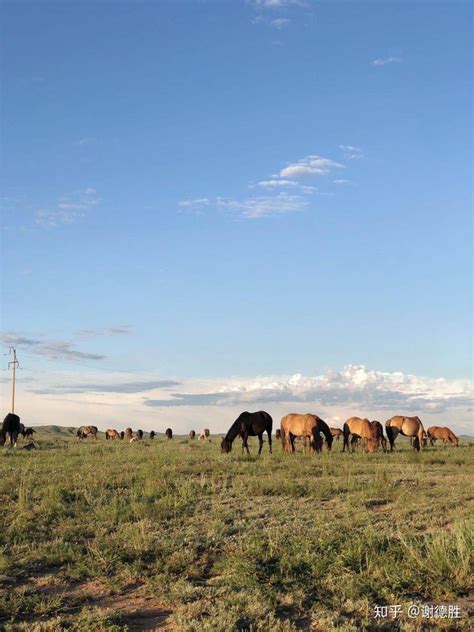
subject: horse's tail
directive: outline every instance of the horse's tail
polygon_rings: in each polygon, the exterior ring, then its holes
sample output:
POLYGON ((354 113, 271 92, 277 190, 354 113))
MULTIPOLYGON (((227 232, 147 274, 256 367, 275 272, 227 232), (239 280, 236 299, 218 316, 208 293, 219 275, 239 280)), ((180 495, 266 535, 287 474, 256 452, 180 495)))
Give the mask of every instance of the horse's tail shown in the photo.
POLYGON ((286 440, 285 435, 285 431, 283 427, 281 427, 280 430, 280 438, 282 445, 283 450, 285 450, 286 440))

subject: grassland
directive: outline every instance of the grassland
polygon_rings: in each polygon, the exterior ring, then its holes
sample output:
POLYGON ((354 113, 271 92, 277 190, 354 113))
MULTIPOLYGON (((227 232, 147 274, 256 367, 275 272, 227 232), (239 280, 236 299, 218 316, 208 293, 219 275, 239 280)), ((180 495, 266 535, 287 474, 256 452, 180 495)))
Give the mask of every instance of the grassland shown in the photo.
POLYGON ((343 631, 376 630, 469 630, 470 599, 474 451, 468 444, 458 448, 430 448, 418 456, 405 445, 394 454, 341 454, 338 443, 331 454, 287 456, 277 444, 271 457, 265 448, 262 456, 243 456, 237 443, 231 455, 220 455, 218 440, 206 444, 179 439, 129 444, 118 442, 76 443, 71 432, 48 430, 36 435, 40 449, 31 452, 5 449, 0 453, 1 537, 1 569, 0 626, 8 632, 163 630, 280 632, 292 630, 343 631), (460 604, 462 619, 409 619, 405 608, 411 604, 460 604), (405 612, 395 619, 374 619, 374 604, 400 604, 405 612))

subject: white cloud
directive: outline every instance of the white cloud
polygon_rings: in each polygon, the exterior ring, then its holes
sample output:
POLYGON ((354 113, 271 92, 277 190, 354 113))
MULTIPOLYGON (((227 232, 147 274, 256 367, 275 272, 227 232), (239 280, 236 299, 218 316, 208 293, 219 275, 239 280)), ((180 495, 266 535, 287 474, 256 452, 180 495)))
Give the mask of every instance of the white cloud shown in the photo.
POLYGON ((382 58, 378 58, 372 61, 371 64, 376 67, 381 67, 389 64, 396 63, 400 63, 402 62, 402 58, 398 56, 388 56, 390 57, 382 58))
POLYGON ((131 334, 131 325, 127 324, 119 324, 104 328, 90 329, 83 329, 78 331, 77 334, 78 336, 87 338, 89 337, 110 336, 114 336, 127 335, 131 334))
POLYGON ((54 423, 78 425, 93 416, 101 428, 117 426, 120 430, 126 418, 136 428, 163 430, 170 425, 176 433, 209 426, 212 432, 221 432, 227 429, 241 411, 265 408, 274 418, 274 428, 278 426, 280 417, 289 412, 315 412, 327 420, 343 420, 354 414, 384 421, 394 414, 419 415, 425 425, 448 425, 460 433, 472 433, 471 412, 473 389, 472 380, 433 378, 397 372, 373 371, 362 365, 348 365, 339 371, 331 370, 323 374, 307 376, 301 374, 200 380, 167 378, 146 372, 99 374, 90 369, 86 372, 55 372, 53 379, 45 371, 37 374, 34 380, 24 371, 18 380, 19 392, 18 401, 22 403, 22 417, 34 423, 54 423))
POLYGON ((311 175, 323 176, 329 174, 333 169, 342 168, 345 166, 330 159, 321 157, 317 155, 311 155, 300 160, 296 163, 292 163, 281 170, 279 174, 281 178, 297 178, 302 176, 311 175))
POLYGON ((342 185, 343 184, 351 184, 351 181, 347 179, 336 179, 332 181, 336 184, 342 185))
POLYGON ((274 190, 280 188, 287 188, 296 189, 299 191, 306 193, 312 193, 316 191, 315 187, 307 185, 301 185, 300 183, 293 180, 281 179, 277 177, 269 180, 264 180, 259 182, 255 185, 250 185, 249 188, 254 188, 257 186, 269 190, 274 190))
POLYGON ((352 160, 355 159, 360 159, 364 157, 362 149, 351 145, 339 145, 339 149, 344 153, 344 158, 352 160))
POLYGON ((286 27, 290 24, 290 19, 284 18, 277 18, 270 21, 270 26, 279 30, 280 30, 286 27))

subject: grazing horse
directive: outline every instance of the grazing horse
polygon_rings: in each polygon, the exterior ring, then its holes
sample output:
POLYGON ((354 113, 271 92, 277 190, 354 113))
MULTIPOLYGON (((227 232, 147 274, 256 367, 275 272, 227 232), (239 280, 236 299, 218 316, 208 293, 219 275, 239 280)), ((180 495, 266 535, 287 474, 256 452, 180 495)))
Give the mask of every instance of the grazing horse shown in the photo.
POLYGON ((155 431, 151 431, 149 437, 150 435, 150 440, 153 440, 154 439, 156 434, 155 431))
POLYGON ((321 452, 323 443, 320 433, 324 433, 328 450, 331 450, 333 439, 330 429, 326 422, 316 415, 308 413, 304 414, 291 413, 282 418, 280 425, 282 447, 285 452, 295 452, 295 437, 301 437, 305 448, 307 438, 309 440, 310 451, 321 452))
POLYGON ((137 440, 141 441, 143 438, 143 430, 139 429, 140 430, 137 430, 135 437, 136 435, 137 440))
POLYGON ((427 433, 431 445, 433 446, 436 440, 442 440, 444 444, 451 443, 459 447, 459 438, 447 427, 441 427, 433 426, 428 428, 427 433))
POLYGON ((188 435, 189 439, 194 440, 195 440, 196 434, 197 433, 193 430, 191 430, 188 435))
POLYGON ((401 416, 394 416, 386 421, 385 425, 387 434, 390 444, 390 451, 393 451, 395 440, 399 433, 407 437, 413 437, 413 447, 418 451, 422 450, 423 446, 423 440, 425 432, 421 421, 418 416, 413 417, 401 416))
POLYGON ((126 440, 131 440, 133 436, 133 432, 132 428, 129 427, 125 429, 125 434, 124 436, 128 439, 126 440))
POLYGON ((125 432, 123 431, 121 431, 120 434, 120 439, 123 440, 125 436, 125 432))
POLYGON ((330 430, 331 434, 336 441, 339 441, 341 436, 343 436, 343 432, 341 429, 333 427, 330 427, 330 430))
POLYGON ((374 435, 379 441, 382 446, 383 452, 387 452, 387 440, 386 440, 383 432, 383 428, 382 424, 378 421, 374 420, 370 422, 373 432, 374 435))
POLYGON ((351 417, 344 423, 343 430, 344 437, 343 452, 347 449, 349 452, 349 436, 352 436, 351 440, 352 450, 359 439, 365 440, 367 451, 371 453, 376 451, 379 447, 380 439, 374 430, 369 420, 365 418, 351 417))
POLYGON ((277 427, 275 434, 275 439, 277 440, 281 440, 281 430, 278 428, 277 427))
POLYGON ((108 440, 112 440, 119 439, 120 441, 120 435, 117 430, 113 429, 107 429, 105 432, 105 439, 108 440))
POLYGON ((168 440, 173 438, 173 433, 171 428, 167 428, 165 432, 165 436, 166 436, 168 440))
POLYGON ((18 435, 20 433, 21 429, 20 417, 14 413, 8 413, 4 419, 0 433, 0 441, 1 445, 5 445, 7 438, 7 433, 9 436, 10 446, 12 447, 16 446, 18 435))
POLYGON ((26 439, 28 437, 32 439, 33 438, 33 434, 37 433, 36 432, 33 428, 29 427, 27 429, 26 427, 23 433, 23 435, 26 439))
POLYGON ((260 455, 263 447, 263 433, 267 431, 269 448, 270 453, 272 453, 272 427, 273 421, 271 416, 266 411, 260 411, 252 413, 246 411, 240 414, 236 421, 232 425, 221 443, 221 451, 228 454, 231 450, 233 441, 239 436, 241 437, 243 442, 242 447, 242 451, 245 447, 249 455, 248 436, 258 436, 259 442, 259 446, 258 455, 260 455))
POLYGON ((77 434, 77 438, 81 440, 85 439, 90 437, 97 441, 97 438, 98 428, 94 426, 82 426, 78 429, 77 434))
POLYGON ((199 436, 199 440, 201 440, 205 441, 206 439, 210 441, 210 430, 206 428, 207 429, 203 429, 199 436))

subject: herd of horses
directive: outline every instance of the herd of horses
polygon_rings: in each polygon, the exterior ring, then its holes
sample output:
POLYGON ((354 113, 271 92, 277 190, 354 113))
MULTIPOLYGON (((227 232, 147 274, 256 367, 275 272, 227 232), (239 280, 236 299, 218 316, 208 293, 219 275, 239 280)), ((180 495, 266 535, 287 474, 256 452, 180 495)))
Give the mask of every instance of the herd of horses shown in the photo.
MULTIPOLYGON (((338 441, 343 438, 343 452, 353 450, 359 444, 369 453, 375 452, 381 447, 384 452, 393 451, 396 438, 399 434, 409 438, 414 449, 420 452, 429 440, 432 446, 436 441, 459 446, 459 438, 447 427, 432 426, 425 430, 419 417, 395 416, 385 421, 385 438, 383 425, 377 420, 370 421, 366 418, 350 417, 343 425, 343 429, 331 427, 319 416, 309 413, 305 414, 291 413, 281 419, 280 427, 276 431, 276 439, 281 441, 284 452, 291 453, 295 452, 295 440, 301 440, 305 451, 309 445, 309 451, 321 452, 324 445, 330 451, 334 440, 338 441)), ((242 441, 242 449, 249 453, 248 438, 254 436, 258 437, 259 443, 258 455, 261 454, 264 442, 263 435, 267 434, 270 454, 272 450, 273 419, 267 411, 242 412, 231 426, 221 443, 221 452, 227 453, 231 452, 233 443, 238 436, 242 441)), ((15 446, 19 435, 30 439, 30 446, 34 445, 33 440, 34 429, 25 427, 20 421, 20 417, 13 413, 8 413, 3 422, 0 432, 0 446, 6 445, 8 436, 11 447, 15 446)), ((144 440, 144 432, 140 429, 135 432, 129 427, 120 432, 115 429, 106 429, 105 434, 106 440, 125 440, 129 442, 144 440)), ((80 426, 76 434, 78 440, 90 439, 97 440, 99 431, 97 426, 80 426)), ((211 441, 209 429, 205 428, 199 435, 199 440, 211 441)), ((171 428, 166 428, 165 435, 167 439, 173 439, 173 432, 171 428)), ((189 440, 196 440, 196 432, 192 430, 188 433, 189 440)), ((152 441, 157 433, 151 430, 149 437, 152 441)))
MULTIPOLYGON (((127 440, 128 442, 141 441, 144 439, 144 432, 139 428, 135 433, 130 426, 124 430, 120 432, 115 429, 107 429, 104 434, 106 440, 127 440)), ((76 433, 77 439, 81 440, 91 438, 96 440, 99 432, 98 428, 95 426, 81 426, 76 433)), ((198 438, 199 440, 210 441, 210 430, 206 428, 203 429, 198 438)), ((173 439, 173 432, 171 428, 167 428, 164 433, 167 439, 173 439)), ((188 435, 192 441, 196 438, 196 430, 191 430, 188 435)), ((149 437, 152 441, 157 433, 153 430, 149 432, 149 437)))
MULTIPOLYGON (((280 440, 284 451, 290 453, 295 452, 295 442, 297 438, 301 439, 305 450, 309 442, 310 451, 321 452, 324 444, 330 451, 334 439, 338 440, 343 437, 343 452, 354 448, 361 444, 367 452, 374 453, 382 446, 383 452, 393 451, 396 437, 400 435, 410 438, 413 448, 420 452, 429 440, 432 446, 438 440, 459 446, 459 439, 448 427, 431 426, 426 432, 419 417, 395 416, 386 421, 385 426, 387 438, 385 438, 382 424, 376 420, 370 421, 366 418, 352 417, 345 422, 342 429, 330 427, 325 421, 315 414, 303 414, 291 413, 281 419, 280 428, 276 430, 276 438, 280 440)), ((273 419, 265 410, 252 413, 243 412, 232 425, 221 443, 222 452, 227 453, 231 452, 233 441, 239 436, 242 440, 242 450, 249 452, 248 437, 257 436, 259 440, 259 456, 263 447, 263 434, 267 433, 270 454, 272 450, 272 437, 273 419)))

